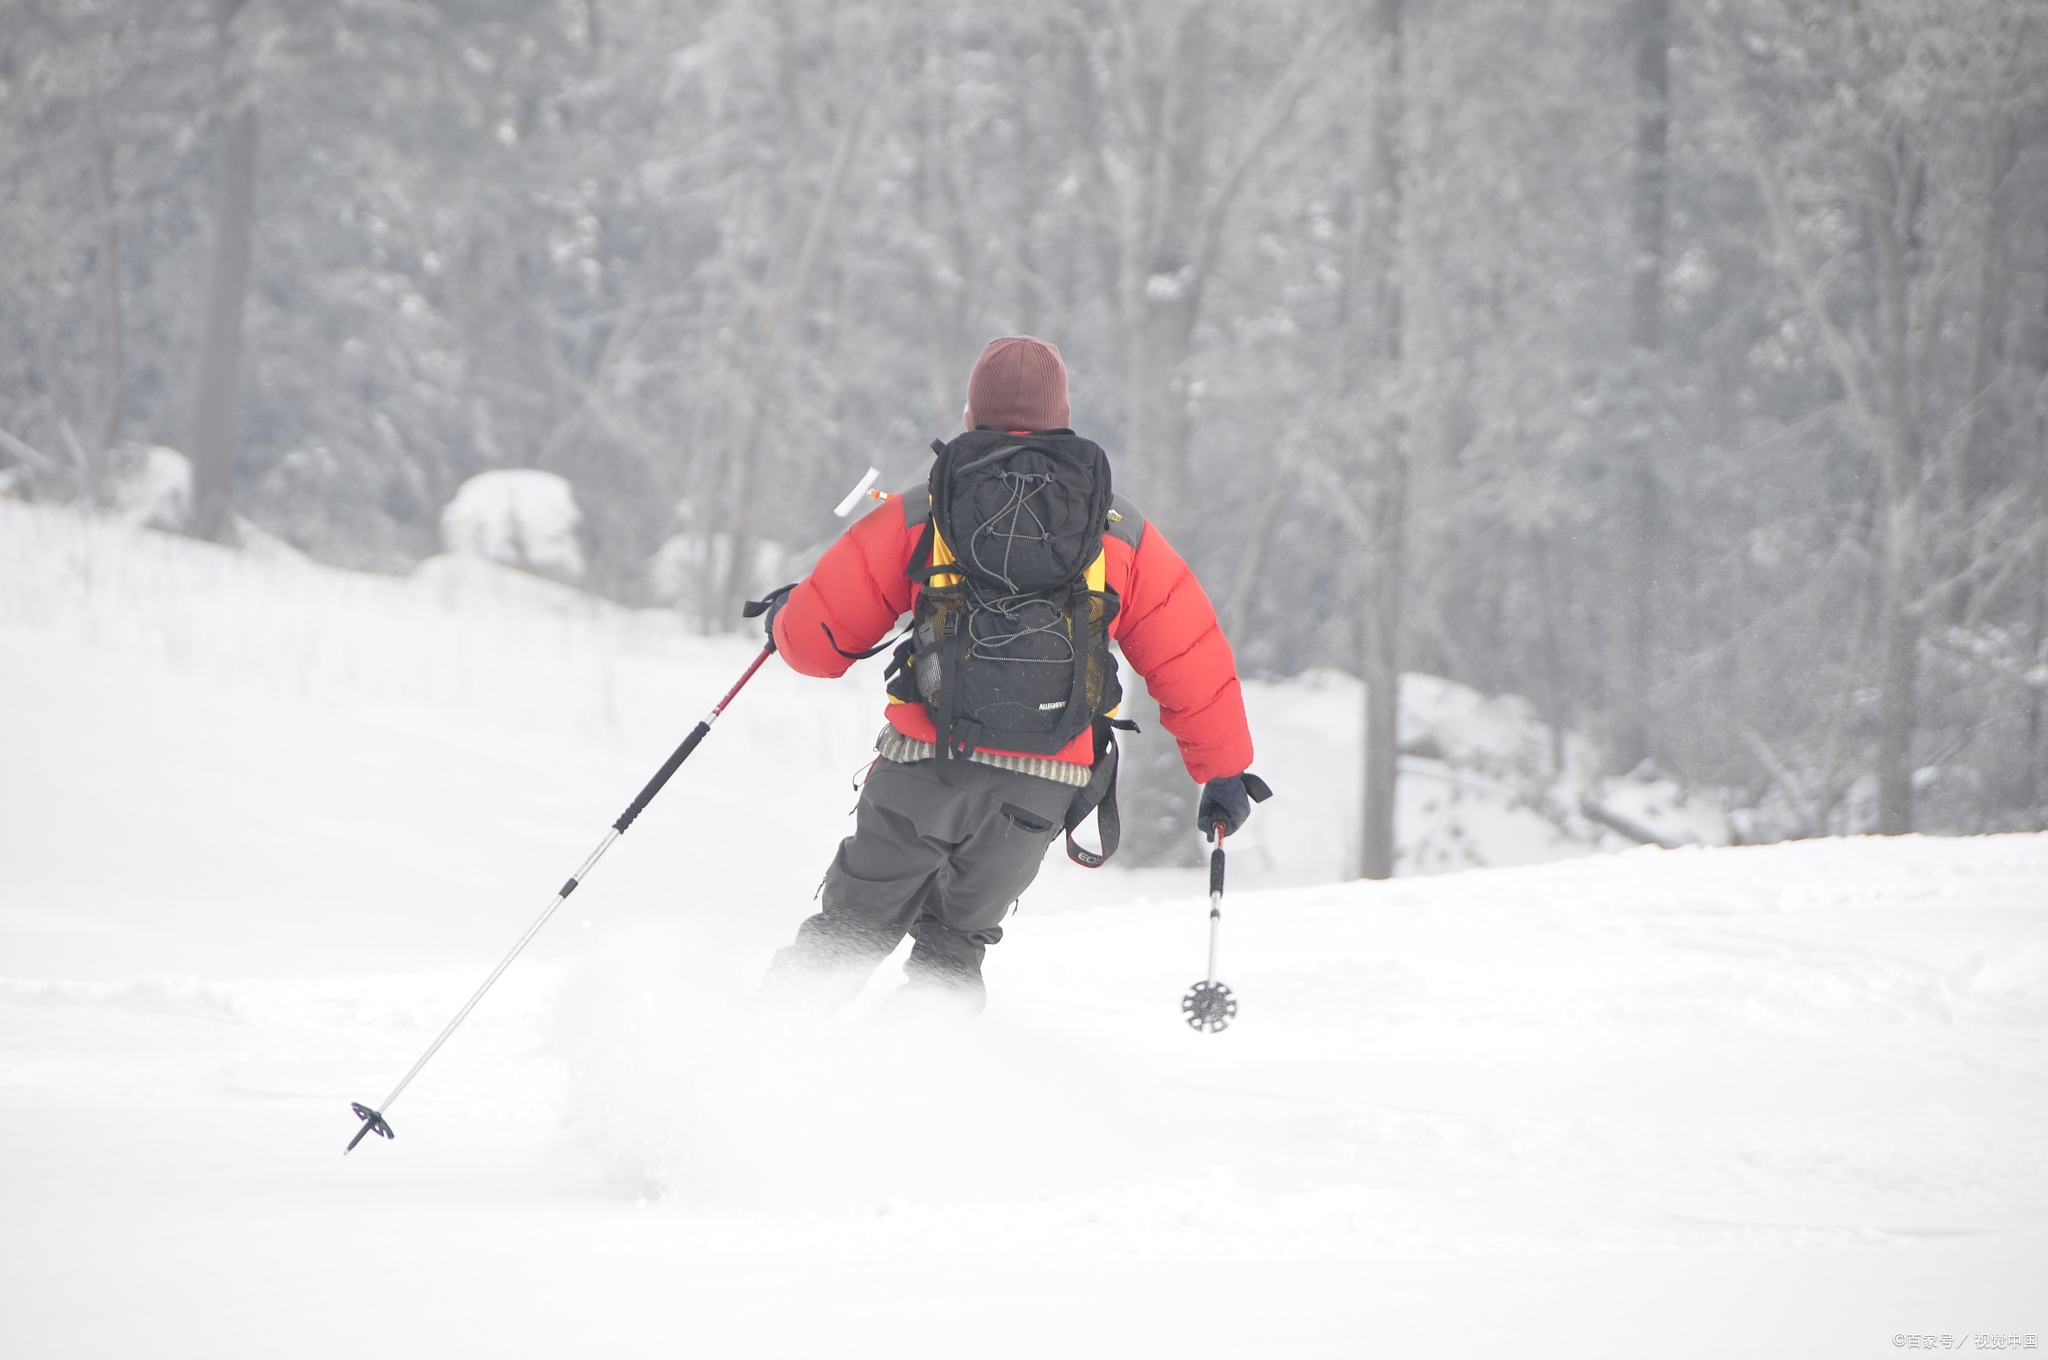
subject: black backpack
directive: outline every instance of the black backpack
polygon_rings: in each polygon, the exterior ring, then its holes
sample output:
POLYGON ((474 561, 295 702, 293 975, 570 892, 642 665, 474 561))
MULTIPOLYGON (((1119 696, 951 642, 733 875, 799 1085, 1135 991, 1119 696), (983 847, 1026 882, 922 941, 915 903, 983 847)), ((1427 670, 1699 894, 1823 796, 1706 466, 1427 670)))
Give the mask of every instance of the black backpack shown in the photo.
POLYGON ((949 765, 982 747, 1053 756, 1122 702, 1116 664, 1108 648, 1108 628, 1120 605, 1114 590, 1088 588, 1087 571, 1101 553, 1113 501, 1108 458, 1097 444, 1066 432, 1019 435, 979 428, 934 447, 937 457, 929 478, 930 514, 909 570, 922 585, 909 630, 890 667, 889 692, 899 700, 924 703, 938 735, 938 774, 950 783, 949 765), (943 543, 951 561, 934 561, 937 543, 943 543))

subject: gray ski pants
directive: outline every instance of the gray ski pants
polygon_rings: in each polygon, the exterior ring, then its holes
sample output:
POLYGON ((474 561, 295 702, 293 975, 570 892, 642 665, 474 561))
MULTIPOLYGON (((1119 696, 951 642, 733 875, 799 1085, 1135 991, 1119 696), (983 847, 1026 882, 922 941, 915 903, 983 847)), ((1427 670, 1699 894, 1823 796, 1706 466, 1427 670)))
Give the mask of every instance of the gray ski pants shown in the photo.
POLYGON ((822 885, 822 911, 801 924, 795 944, 779 954, 776 968, 862 979, 909 934, 916 940, 907 972, 913 981, 947 982, 980 991, 980 965, 987 946, 1001 940, 1001 921, 1033 880, 1077 790, 1045 778, 963 761, 952 764, 950 785, 941 782, 932 759, 907 764, 879 758, 860 792, 854 834, 843 840, 822 885))

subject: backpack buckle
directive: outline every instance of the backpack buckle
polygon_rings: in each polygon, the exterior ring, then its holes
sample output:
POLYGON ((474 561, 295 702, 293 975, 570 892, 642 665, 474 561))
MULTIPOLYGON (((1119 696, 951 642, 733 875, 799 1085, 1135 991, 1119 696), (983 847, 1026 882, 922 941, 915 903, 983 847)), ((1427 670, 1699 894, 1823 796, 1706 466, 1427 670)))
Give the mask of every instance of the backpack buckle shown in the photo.
POLYGON ((969 718, 961 717, 956 719, 945 736, 945 744, 949 757, 957 759, 966 759, 978 748, 979 739, 984 729, 984 724, 969 718))

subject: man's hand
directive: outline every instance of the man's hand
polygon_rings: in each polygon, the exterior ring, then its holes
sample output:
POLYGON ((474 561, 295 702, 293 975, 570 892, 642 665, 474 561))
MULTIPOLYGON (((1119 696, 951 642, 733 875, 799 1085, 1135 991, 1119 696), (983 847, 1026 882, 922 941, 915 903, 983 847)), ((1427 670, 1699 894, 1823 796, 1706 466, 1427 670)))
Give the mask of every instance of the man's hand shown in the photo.
POLYGON ((1214 779, 1206 785, 1198 808, 1197 826, 1207 840, 1214 841, 1219 826, 1226 836, 1235 834, 1250 816, 1252 803, 1264 801, 1271 796, 1270 787, 1258 776, 1247 771, 1239 775, 1214 779))
POLYGON ((761 600, 747 601, 743 608, 743 617, 752 618, 762 615, 765 634, 770 645, 774 646, 774 622, 777 615, 787 602, 790 594, 798 583, 790 583, 769 592, 761 600))

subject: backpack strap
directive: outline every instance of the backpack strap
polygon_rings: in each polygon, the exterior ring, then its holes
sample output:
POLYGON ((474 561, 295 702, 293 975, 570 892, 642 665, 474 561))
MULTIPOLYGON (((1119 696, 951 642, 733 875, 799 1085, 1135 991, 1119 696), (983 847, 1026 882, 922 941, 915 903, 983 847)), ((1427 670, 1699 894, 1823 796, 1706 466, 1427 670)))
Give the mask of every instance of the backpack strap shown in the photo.
MULTIPOLYGON (((958 700, 959 675, 968 639, 966 627, 960 625, 941 638, 941 676, 933 718, 936 738, 935 771, 941 784, 952 787, 952 766, 955 761, 967 762, 979 747, 983 724, 959 713, 958 700)), ((957 617, 949 619, 949 624, 958 622, 957 617)))
POLYGON ((899 493, 897 497, 902 503, 905 527, 916 528, 929 523, 931 511, 931 495, 928 481, 921 481, 914 486, 899 493))
POLYGON ((1095 757, 1088 784, 1077 792, 1064 817, 1068 856, 1076 863, 1087 868, 1099 868, 1114 854, 1120 842, 1120 818, 1116 797, 1116 787, 1119 752, 1115 730, 1139 732, 1138 724, 1128 720, 1103 717, 1095 720, 1093 725, 1095 757), (1096 813, 1098 833, 1102 848, 1100 853, 1089 851, 1075 840, 1073 833, 1091 812, 1096 813))
POLYGON ((929 589, 933 577, 940 575, 959 577, 958 569, 950 560, 944 563, 934 563, 937 533, 934 521, 928 516, 922 521, 922 529, 906 569, 907 578, 929 589))

